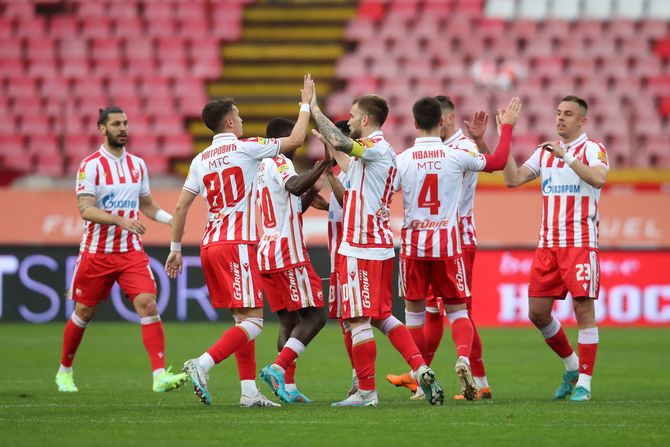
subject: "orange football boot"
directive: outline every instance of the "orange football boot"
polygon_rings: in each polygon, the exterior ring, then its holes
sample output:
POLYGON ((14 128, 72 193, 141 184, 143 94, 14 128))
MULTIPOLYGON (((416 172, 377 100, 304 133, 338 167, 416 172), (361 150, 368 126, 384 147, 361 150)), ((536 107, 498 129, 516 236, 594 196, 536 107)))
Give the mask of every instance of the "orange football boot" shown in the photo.
POLYGON ((412 377, 410 373, 404 373, 399 375, 388 374, 386 377, 387 381, 397 387, 403 386, 409 389, 414 393, 418 389, 418 384, 416 380, 412 377))

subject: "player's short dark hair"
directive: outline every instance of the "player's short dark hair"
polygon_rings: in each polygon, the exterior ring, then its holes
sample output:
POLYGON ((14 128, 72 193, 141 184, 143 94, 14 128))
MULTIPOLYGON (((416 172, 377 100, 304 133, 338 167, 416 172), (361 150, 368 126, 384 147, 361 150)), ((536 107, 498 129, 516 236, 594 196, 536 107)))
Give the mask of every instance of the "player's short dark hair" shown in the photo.
POLYGON ((348 121, 346 120, 340 120, 334 123, 337 128, 346 136, 349 136, 350 132, 350 129, 348 125, 348 121))
POLYGON ((368 115, 375 124, 379 126, 383 125, 387 118, 389 113, 389 109, 387 101, 379 95, 371 94, 365 94, 354 99, 353 104, 357 104, 364 114, 368 115))
POLYGON ((560 102, 573 102, 578 104, 582 110, 583 114, 586 115, 588 111, 588 105, 587 101, 580 97, 575 95, 567 95, 560 100, 560 102))
POLYGON ((452 101, 450 97, 443 95, 439 95, 434 97, 435 100, 437 100, 443 110, 444 109, 449 110, 451 113, 455 112, 455 105, 453 101, 452 101))
POLYGON ((412 110, 414 118, 420 130, 429 130, 437 128, 440 122, 442 115, 442 109, 440 104, 435 98, 425 97, 416 101, 413 106, 412 110))
POLYGON ((202 120, 209 129, 215 133, 220 131, 223 119, 231 113, 235 104, 233 98, 228 98, 226 99, 218 99, 208 102, 204 107, 202 113, 202 120))
POLYGON ((102 125, 106 124, 108 118, 110 114, 115 113, 125 113, 120 107, 116 106, 108 106, 108 107, 101 109, 99 109, 99 116, 97 124, 102 125))
POLYGON ((267 125, 266 128, 266 138, 277 138, 288 137, 291 133, 295 125, 294 121, 284 118, 281 117, 272 119, 267 125))

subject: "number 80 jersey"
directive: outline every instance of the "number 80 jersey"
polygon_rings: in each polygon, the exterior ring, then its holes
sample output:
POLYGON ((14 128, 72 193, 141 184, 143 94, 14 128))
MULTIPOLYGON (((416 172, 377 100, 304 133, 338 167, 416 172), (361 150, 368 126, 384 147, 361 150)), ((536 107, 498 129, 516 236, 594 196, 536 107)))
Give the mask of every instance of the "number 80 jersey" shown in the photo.
POLYGON ((255 182, 259 165, 262 159, 278 156, 281 143, 276 139, 253 138, 240 140, 232 134, 225 133, 214 135, 212 144, 193 159, 183 188, 191 193, 204 196, 208 204, 208 222, 200 245, 205 246, 220 243, 240 243, 253 244, 257 243, 256 215, 253 200, 255 193, 255 182))
POLYGON ((463 177, 466 171, 481 171, 485 168, 486 160, 479 152, 448 148, 438 137, 423 137, 415 139, 415 145, 397 156, 398 174, 394 187, 403 190, 404 222, 401 232, 401 256, 413 259, 436 258, 447 258, 461 253, 461 239, 459 231, 459 209, 463 187, 463 177))

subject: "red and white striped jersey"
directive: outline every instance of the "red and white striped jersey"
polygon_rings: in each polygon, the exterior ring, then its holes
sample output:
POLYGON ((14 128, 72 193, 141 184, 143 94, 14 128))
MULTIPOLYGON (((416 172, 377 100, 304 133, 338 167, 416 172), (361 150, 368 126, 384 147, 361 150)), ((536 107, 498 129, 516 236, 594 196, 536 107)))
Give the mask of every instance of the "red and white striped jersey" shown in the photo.
MULTIPOLYGON (((534 172, 536 176, 541 176, 541 183, 543 198, 542 220, 539 237, 538 247, 598 247, 598 229, 599 221, 598 206, 601 190, 590 185, 584 181, 563 161, 555 157, 552 153, 538 147, 524 165, 534 172)), ((602 166, 609 170, 607 152, 602 144, 588 138, 583 132, 578 138, 568 144, 560 144, 565 151, 589 166, 602 166)))
POLYGON ((390 225, 390 205, 393 194, 393 183, 397 173, 395 153, 389 143, 385 140, 381 131, 377 131, 357 141, 363 152, 361 158, 352 158, 347 171, 348 186, 344 195, 343 238, 338 252, 343 255, 361 259, 382 260, 394 257, 393 235, 390 225))
MULTIPOLYGON (((96 207, 108 213, 131 219, 139 219, 139 197, 150 194, 148 172, 144 160, 125 151, 120 158, 115 157, 101 145, 98 151, 84 159, 80 165, 76 185, 76 195, 90 194, 96 196, 96 207)), ((131 251, 139 251, 143 249, 140 237, 115 225, 107 225, 84 221, 84 233, 80 246, 80 252, 97 253, 123 253, 131 251)))
POLYGON ((447 258, 461 253, 461 240, 459 232, 459 218, 458 211, 460 207, 464 173, 468 171, 482 171, 485 167, 486 161, 483 155, 476 151, 468 151, 459 149, 451 150, 437 137, 422 137, 415 140, 415 145, 398 155, 398 176, 393 187, 403 190, 404 222, 401 232, 401 256, 414 259, 433 258, 447 258))
POLYGON ((306 263, 309 259, 304 242, 302 230, 302 209, 301 198, 286 191, 285 184, 291 178, 298 175, 295 170, 291 160, 281 154, 273 159, 264 159, 258 167, 257 188, 257 202, 260 206, 263 232, 259 245, 257 254, 260 270, 266 272, 283 270, 288 268, 306 263))
MULTIPOLYGON (((476 233, 474 215, 474 205, 475 191, 478 180, 478 172, 472 171, 465 171, 463 178, 463 187, 459 209, 459 229, 461 237, 462 246, 467 247, 471 247, 476 246, 476 233)), ((477 153, 478 149, 474 141, 466 137, 460 128, 454 134, 444 142, 450 149, 460 149, 477 153)))
POLYGON ((208 221, 201 244, 203 246, 220 243, 247 243, 252 244, 257 242, 256 213, 253 205, 258 167, 262 159, 276 157, 280 148, 280 141, 276 139, 252 138, 240 140, 233 134, 223 133, 214 136, 212 144, 193 159, 183 188, 194 194, 203 196, 208 204, 208 221))
MULTIPOLYGON (((328 216, 328 244, 330 255, 330 263, 331 267, 330 272, 333 273, 336 271, 337 265, 338 250, 342 240, 342 235, 343 227, 342 223, 343 219, 343 208, 336 199, 335 195, 331 192, 329 203, 328 216)), ((344 172, 341 172, 336 176, 345 189, 348 187, 346 181, 346 176, 344 172)))

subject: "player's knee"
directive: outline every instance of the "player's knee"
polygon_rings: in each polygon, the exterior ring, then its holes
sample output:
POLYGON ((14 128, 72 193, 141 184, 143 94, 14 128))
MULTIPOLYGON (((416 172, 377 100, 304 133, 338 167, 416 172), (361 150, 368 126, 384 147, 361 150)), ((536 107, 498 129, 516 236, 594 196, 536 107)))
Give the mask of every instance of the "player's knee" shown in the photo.
POLYGON ((140 294, 133 299, 133 304, 138 314, 142 317, 158 315, 158 309, 155 295, 149 294, 140 294))
POLYGON ((249 341, 254 340, 262 331, 264 323, 263 318, 253 317, 247 317, 242 319, 238 326, 246 332, 249 341))
POLYGON ((327 319, 325 314, 321 308, 313 307, 309 307, 301 310, 300 315, 302 319, 308 321, 311 328, 313 330, 319 331, 325 324, 327 319))
POLYGON ((85 322, 90 321, 93 317, 95 313, 95 307, 91 307, 83 305, 77 302, 74 312, 77 317, 85 322))
POLYGON ((545 327, 551 323, 551 314, 548 315, 544 312, 538 309, 530 308, 528 312, 528 317, 530 320, 536 327, 541 328, 545 327))

